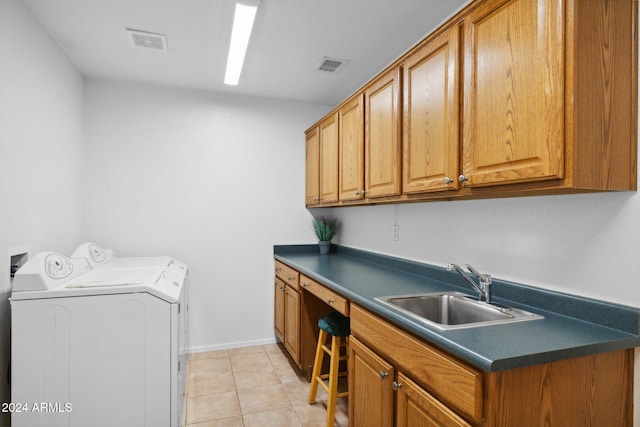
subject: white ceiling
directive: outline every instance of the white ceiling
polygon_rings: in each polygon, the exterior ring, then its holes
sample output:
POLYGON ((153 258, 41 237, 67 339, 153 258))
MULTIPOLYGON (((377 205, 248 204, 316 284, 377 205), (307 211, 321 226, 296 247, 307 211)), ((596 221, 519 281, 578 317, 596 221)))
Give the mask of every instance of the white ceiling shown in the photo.
POLYGON ((455 12, 469 0, 263 0, 258 10, 255 24, 239 85, 234 87, 224 85, 223 80, 235 0, 23 0, 83 74, 92 77, 125 80, 299 101, 328 105, 335 105, 352 93, 455 12), (125 28, 165 34, 167 38, 168 52, 133 47, 125 28), (315 67, 324 56, 350 60, 349 64, 339 73, 316 72, 315 67))

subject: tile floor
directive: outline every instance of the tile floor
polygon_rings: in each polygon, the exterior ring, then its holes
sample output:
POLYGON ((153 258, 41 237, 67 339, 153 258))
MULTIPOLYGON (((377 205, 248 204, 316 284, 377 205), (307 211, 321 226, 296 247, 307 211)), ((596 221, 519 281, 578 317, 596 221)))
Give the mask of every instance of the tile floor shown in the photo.
MULTIPOLYGON (((318 399, 314 405, 308 405, 307 400, 310 384, 293 367, 281 348, 276 344, 248 347, 193 354, 189 355, 187 377, 185 408, 185 427, 290 427, 325 427, 327 394, 320 386, 318 390, 318 399)), ((335 427, 346 427, 348 423, 347 410, 347 398, 342 398, 337 401, 335 427)))

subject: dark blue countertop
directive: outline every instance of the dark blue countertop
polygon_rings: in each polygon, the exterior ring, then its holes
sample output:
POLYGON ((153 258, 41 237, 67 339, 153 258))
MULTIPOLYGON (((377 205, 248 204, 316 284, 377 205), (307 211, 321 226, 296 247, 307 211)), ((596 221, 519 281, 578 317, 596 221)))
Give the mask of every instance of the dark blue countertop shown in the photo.
POLYGON ((444 331, 423 324, 374 300, 374 297, 429 292, 458 291, 471 295, 476 294, 458 274, 440 267, 335 245, 329 255, 320 255, 316 245, 274 245, 274 254, 276 258, 390 322, 488 372, 506 370, 559 360, 640 346, 639 326, 640 309, 531 287, 494 278, 492 289, 494 301, 542 315, 545 319, 444 331))

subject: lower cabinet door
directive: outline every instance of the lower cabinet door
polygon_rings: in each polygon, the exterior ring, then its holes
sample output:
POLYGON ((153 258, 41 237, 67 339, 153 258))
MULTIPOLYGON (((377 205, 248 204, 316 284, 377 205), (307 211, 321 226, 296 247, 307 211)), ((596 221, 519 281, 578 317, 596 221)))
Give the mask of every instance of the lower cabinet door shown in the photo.
POLYGON ((285 294, 286 286, 284 282, 278 278, 275 278, 274 297, 274 329, 276 336, 280 341, 284 342, 285 316, 285 311, 284 307, 285 303, 285 294))
POLYGON ((393 423, 394 390, 393 389, 394 367, 352 336, 349 341, 349 372, 348 376, 349 386, 348 412, 349 416, 349 426, 356 427, 391 427, 393 423))
POLYGON ((289 352, 293 360, 300 365, 300 294, 290 286, 286 286, 285 299, 284 303, 285 311, 284 336, 284 343, 285 347, 289 352))
POLYGON ((447 407, 399 371, 396 384, 397 396, 397 411, 396 415, 397 427, 464 427, 470 427, 470 425, 447 407))

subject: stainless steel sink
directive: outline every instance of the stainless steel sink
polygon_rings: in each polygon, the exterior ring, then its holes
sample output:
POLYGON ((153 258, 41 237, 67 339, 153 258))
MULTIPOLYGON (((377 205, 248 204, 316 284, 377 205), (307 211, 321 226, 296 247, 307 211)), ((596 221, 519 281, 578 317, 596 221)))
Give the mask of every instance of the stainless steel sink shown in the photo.
POLYGON ((376 300, 417 320, 444 330, 466 328, 515 322, 542 319, 542 316, 519 309, 507 307, 492 303, 481 302, 467 295, 457 292, 440 292, 436 293, 375 297, 376 300))

